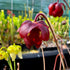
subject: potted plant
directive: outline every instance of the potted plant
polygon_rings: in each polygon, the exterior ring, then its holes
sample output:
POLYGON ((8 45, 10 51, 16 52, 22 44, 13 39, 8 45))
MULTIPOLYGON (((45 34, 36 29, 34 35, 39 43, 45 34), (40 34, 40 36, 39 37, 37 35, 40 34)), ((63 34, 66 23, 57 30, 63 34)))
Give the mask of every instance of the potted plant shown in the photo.
MULTIPOLYGON (((35 18, 34 21, 35 22, 33 22, 29 20, 24 21, 21 25, 19 29, 18 28, 17 33, 18 31, 22 39, 24 39, 24 41, 28 49, 29 48, 30 50, 31 46, 35 45, 34 46, 37 48, 39 48, 41 46, 43 58, 44 70, 45 70, 45 61, 43 49, 41 43, 42 45, 42 41, 48 41, 49 39, 49 27, 51 31, 55 41, 57 48, 57 49, 59 53, 56 58, 54 66, 54 70, 55 70, 56 65, 57 57, 60 56, 60 70, 61 68, 61 63, 63 67, 63 70, 65 70, 65 64, 63 60, 64 59, 65 61, 64 55, 62 49, 59 45, 57 38, 56 39, 57 36, 54 31, 52 27, 45 14, 43 13, 38 13, 35 18), (37 20, 39 16, 43 16, 41 17, 45 18, 46 22, 47 20, 48 25, 47 26, 45 22, 41 20, 42 21, 37 21, 37 20)), ((59 17, 63 15, 63 11, 62 7, 63 5, 65 9, 65 5, 63 3, 59 3, 59 0, 57 2, 49 5, 49 15, 51 15, 55 17, 58 16, 59 17)), ((13 48, 12 46, 11 50, 13 48)), ((19 48, 18 46, 17 50, 19 48)), ((12 33, 11 34, 12 36, 12 33)))

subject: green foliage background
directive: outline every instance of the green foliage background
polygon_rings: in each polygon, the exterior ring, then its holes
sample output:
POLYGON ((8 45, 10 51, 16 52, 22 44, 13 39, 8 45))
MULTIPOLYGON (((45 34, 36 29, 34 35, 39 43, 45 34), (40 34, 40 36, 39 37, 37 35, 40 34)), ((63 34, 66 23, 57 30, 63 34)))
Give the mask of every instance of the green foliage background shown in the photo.
MULTIPOLYGON (((3 43, 3 45, 6 44, 8 44, 10 40, 10 44, 11 43, 23 44, 24 43, 23 39, 21 39, 17 31, 17 30, 21 25, 24 21, 29 20, 33 21, 32 17, 33 13, 32 9, 31 11, 30 9, 28 14, 29 14, 28 16, 26 12, 24 12, 25 14, 24 18, 22 15, 18 15, 18 17, 14 16, 11 18, 11 15, 9 15, 5 18, 4 10, 1 10, 0 13, 0 43, 3 43)), ((52 27, 53 27, 56 34, 60 36, 60 37, 64 39, 68 39, 69 29, 69 18, 67 17, 59 17, 61 18, 57 17, 55 18, 51 16, 50 18, 47 14, 48 21, 49 20, 52 25, 52 27), (62 25, 62 21, 63 21, 66 20, 66 24, 64 25, 62 25)), ((50 39, 53 39, 53 37, 51 33, 51 30, 50 32, 50 39)), ((23 14, 23 13, 22 12, 22 14, 23 14)))

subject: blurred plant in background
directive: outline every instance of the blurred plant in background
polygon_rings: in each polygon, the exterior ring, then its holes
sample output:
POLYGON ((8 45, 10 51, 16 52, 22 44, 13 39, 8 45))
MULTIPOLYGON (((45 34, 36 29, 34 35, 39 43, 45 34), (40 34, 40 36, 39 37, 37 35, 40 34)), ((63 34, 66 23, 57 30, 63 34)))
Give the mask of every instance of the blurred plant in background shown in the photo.
POLYGON ((13 44, 14 45, 10 45, 8 48, 4 47, 0 48, 0 60, 4 60, 3 59, 7 61, 9 66, 11 70, 16 70, 16 63, 15 62, 17 54, 19 58, 22 59, 22 57, 21 46, 13 44), (12 62, 14 62, 14 68, 12 63, 12 62))
MULTIPOLYGON (((19 44, 23 44, 24 42, 20 37, 18 33, 17 32, 18 27, 19 28, 22 23, 23 22, 27 20, 33 21, 32 16, 33 18, 32 14, 33 16, 33 9, 30 10, 30 7, 29 10, 28 16, 25 8, 25 13, 23 13, 23 12, 22 10, 22 15, 19 14, 17 18, 15 14, 14 15, 11 19, 11 15, 10 14, 12 13, 8 14, 9 15, 5 18, 4 10, 1 10, 0 13, 0 44, 1 42, 4 47, 4 44, 7 48, 9 45, 10 44, 16 43, 19 44), (13 42, 12 43, 11 39, 13 35, 13 42), (13 24, 12 23, 12 18, 13 20, 13 24), (24 14, 25 14, 24 18, 23 15, 24 14), (15 27, 12 27, 12 25, 13 25, 15 27), (13 34, 12 33, 13 30, 13 34)), ((69 18, 67 17, 62 17, 58 18, 60 17, 53 18, 55 17, 51 16, 47 18, 50 20, 50 21, 52 25, 53 26, 56 33, 58 35, 64 39, 68 39, 69 25, 68 21, 69 23, 69 18), (62 21, 66 21, 66 24, 64 25, 63 26, 62 21)), ((50 33, 50 39, 52 39, 53 38, 51 32, 50 33)), ((8 10, 7 13, 12 11, 8 10)))
MULTIPOLYGON (((26 20, 31 20, 32 22, 32 15, 28 17, 30 17, 29 19, 27 16, 27 12, 24 17, 20 15, 17 17, 16 17, 14 13, 14 17, 13 15, 11 19, 11 12, 12 11, 8 10, 7 11, 8 16, 5 18, 4 10, 1 10, 0 13, 0 42, 4 47, 4 45, 8 47, 8 44, 16 43, 18 43, 16 44, 21 43, 22 45, 23 41, 17 33, 17 29, 19 28, 23 21, 24 22, 26 20), (12 43, 11 39, 13 35, 13 41, 12 43), (13 23, 12 25, 12 21, 13 19, 13 23)), ((31 11, 30 9, 29 11, 31 11)), ((29 14, 31 14, 30 12, 29 14)), ((23 16, 23 13, 22 14, 23 16)))
MULTIPOLYGON (((69 18, 67 17, 56 17, 56 18, 52 16, 48 17, 48 19, 49 19, 51 23, 53 28, 54 28, 55 33, 63 39, 68 39, 69 29, 69 18)), ((54 38, 53 37, 50 31, 50 39, 54 38)))

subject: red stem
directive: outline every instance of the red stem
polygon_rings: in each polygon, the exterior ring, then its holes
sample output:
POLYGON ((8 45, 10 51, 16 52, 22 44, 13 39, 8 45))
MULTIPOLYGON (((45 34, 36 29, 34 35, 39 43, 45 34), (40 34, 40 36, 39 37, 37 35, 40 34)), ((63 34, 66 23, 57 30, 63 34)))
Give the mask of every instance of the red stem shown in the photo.
POLYGON ((60 62, 60 66, 59 70, 61 70, 61 59, 60 62))
POLYGON ((54 68, 53 70, 57 69, 56 68, 56 65, 57 59, 59 55, 60 54, 58 54, 55 59, 54 68))
POLYGON ((67 2, 65 1, 67 0, 62 0, 65 2, 69 9, 70 9, 70 8, 67 2))
POLYGON ((57 3, 59 3, 59 0, 57 0, 57 3))
POLYGON ((57 46, 57 47, 60 57, 63 67, 63 70, 65 70, 65 66, 63 61, 61 53, 58 42, 54 31, 52 27, 45 14, 41 13, 38 13, 35 18, 35 23, 37 20, 37 19, 40 15, 44 17, 47 22, 52 33, 55 40, 55 42, 57 46))
POLYGON ((44 70, 45 70, 45 58, 43 48, 41 48, 42 50, 43 62, 43 66, 44 70))
MULTIPOLYGON (((62 39, 57 35, 56 35, 61 41, 61 50, 62 56, 65 62, 67 70, 68 68, 68 66, 65 58, 62 51, 63 51, 62 43, 64 43, 62 39)), ((60 70, 61 70, 61 60, 60 62, 60 70)))

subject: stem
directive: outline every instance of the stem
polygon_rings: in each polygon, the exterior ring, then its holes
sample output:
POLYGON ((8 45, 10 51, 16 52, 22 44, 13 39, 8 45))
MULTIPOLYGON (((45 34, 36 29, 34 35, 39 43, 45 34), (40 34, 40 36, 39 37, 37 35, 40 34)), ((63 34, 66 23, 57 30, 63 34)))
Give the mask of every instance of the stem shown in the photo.
POLYGON ((61 70, 61 62, 60 60, 60 65, 59 70, 61 70))
POLYGON ((10 24, 10 29, 11 39, 11 43, 13 43, 14 31, 13 32, 14 28, 13 19, 12 13, 13 15, 13 11, 11 9, 11 18, 12 20, 10 24), (12 31, 12 29, 13 29, 13 30, 12 31))
POLYGON ((16 62, 14 60, 14 70, 16 70, 16 64, 15 66, 16 62))
POLYGON ((25 18, 26 16, 26 6, 25 8, 25 18))
MULTIPOLYGON (((61 38, 61 36, 60 38, 57 34, 56 36, 61 40, 61 52, 64 58, 63 58, 65 62, 67 70, 68 68, 68 66, 65 58, 63 54, 63 49, 62 44, 63 42, 65 46, 65 44, 61 38)), ((66 46, 67 51, 69 52, 68 48, 66 46)), ((60 62, 60 69, 61 67, 61 60, 60 62)))
MULTIPOLYGON (((61 38, 61 36, 60 38, 57 34, 56 36, 62 41, 60 42, 64 44, 65 45, 66 45, 62 39, 61 38)), ((70 56, 70 54, 69 47, 66 46, 66 48, 70 56)), ((61 48, 63 49, 62 45, 61 48)))
POLYGON ((20 70, 20 64, 21 63, 17 62, 17 70, 20 70))
POLYGON ((11 38, 11 42, 13 42, 13 29, 12 31, 13 27, 12 23, 10 23, 10 28, 11 26, 10 30, 11 38))
POLYGON ((13 18, 12 13, 13 15, 13 11, 11 11, 11 12, 12 24, 11 29, 12 27, 11 32, 12 37, 11 35, 12 39, 12 43, 13 43, 14 35, 14 29, 13 18), (13 29, 13 30, 12 31, 12 29, 13 29))
POLYGON ((56 57, 55 56, 55 61, 53 70, 57 69, 56 68, 56 65, 57 59, 59 55, 58 53, 56 57))
POLYGON ((2 41, 2 37, 1 35, 1 40, 2 48, 4 46, 3 39, 2 41))
POLYGON ((12 63, 10 57, 8 59, 8 63, 10 67, 11 70, 13 70, 12 63))
POLYGON ((57 3, 59 3, 59 0, 57 0, 57 3))
POLYGON ((70 9, 70 8, 67 2, 65 1, 67 0, 62 0, 65 2, 69 9, 70 9))
POLYGON ((52 27, 45 14, 41 13, 38 13, 35 18, 35 23, 37 20, 37 19, 40 15, 44 17, 47 22, 52 33, 55 40, 55 42, 57 46, 57 47, 60 57, 63 67, 63 70, 65 70, 65 66, 62 58, 59 46, 58 41, 57 41, 55 33, 52 27))
POLYGON ((29 20, 30 18, 30 6, 28 9, 29 15, 29 20))
POLYGON ((43 60, 43 64, 44 70, 45 70, 45 60, 43 48, 41 48, 42 52, 43 60))
MULTIPOLYGON (((3 47, 4 45, 4 43, 2 39, 3 35, 3 30, 4 32, 3 28, 1 28, 1 42, 3 47)), ((3 22, 1 26, 2 27, 3 27, 3 22)))

